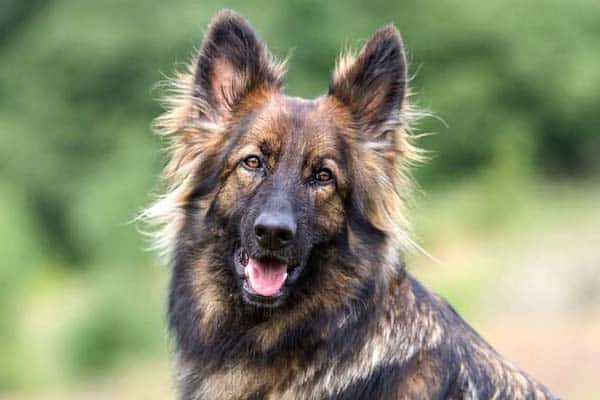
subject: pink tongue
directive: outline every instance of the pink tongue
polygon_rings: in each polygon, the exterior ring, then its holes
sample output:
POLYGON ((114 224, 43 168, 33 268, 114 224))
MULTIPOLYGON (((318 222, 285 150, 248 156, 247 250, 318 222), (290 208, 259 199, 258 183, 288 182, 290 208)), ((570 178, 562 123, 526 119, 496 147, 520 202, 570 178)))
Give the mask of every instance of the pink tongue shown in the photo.
POLYGON ((246 267, 246 272, 251 288, 258 294, 264 296, 271 296, 278 292, 282 287, 287 276, 287 265, 279 262, 262 262, 251 257, 246 267))

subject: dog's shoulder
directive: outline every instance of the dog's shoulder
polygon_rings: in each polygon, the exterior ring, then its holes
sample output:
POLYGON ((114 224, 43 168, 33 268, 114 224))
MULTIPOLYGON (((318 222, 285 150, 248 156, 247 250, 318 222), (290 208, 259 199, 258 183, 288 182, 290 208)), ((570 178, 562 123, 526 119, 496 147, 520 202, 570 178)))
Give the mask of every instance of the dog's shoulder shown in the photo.
POLYGON ((411 293, 404 295, 413 301, 409 306, 414 314, 412 322, 415 326, 415 331, 423 330, 422 346, 419 351, 425 362, 418 372, 419 376, 426 377, 430 374, 430 381, 442 386, 440 382, 446 383, 445 394, 442 398, 455 399, 519 398, 528 399, 553 399, 557 398, 544 386, 503 357, 474 330, 470 327, 447 301, 427 289, 411 276, 407 276, 407 286, 411 293))

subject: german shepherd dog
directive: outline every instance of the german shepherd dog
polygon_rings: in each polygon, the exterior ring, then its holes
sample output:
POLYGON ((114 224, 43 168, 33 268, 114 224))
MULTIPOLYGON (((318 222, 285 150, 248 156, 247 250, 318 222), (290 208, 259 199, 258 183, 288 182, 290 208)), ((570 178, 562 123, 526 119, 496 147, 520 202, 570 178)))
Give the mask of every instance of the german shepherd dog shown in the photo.
POLYGON ((145 214, 162 228, 156 233, 173 266, 167 315, 175 346, 175 381, 179 399, 555 399, 548 389, 501 357, 441 299, 427 290, 406 272, 399 252, 409 244, 404 203, 410 186, 405 169, 420 156, 408 132, 412 113, 407 103, 407 68, 401 37, 393 25, 379 29, 359 53, 340 58, 326 94, 313 100, 286 96, 282 91, 284 67, 272 57, 249 23, 232 11, 222 11, 213 18, 190 69, 176 79, 176 92, 168 97, 168 111, 157 120, 158 132, 168 137, 170 160, 165 170, 168 191, 145 214))

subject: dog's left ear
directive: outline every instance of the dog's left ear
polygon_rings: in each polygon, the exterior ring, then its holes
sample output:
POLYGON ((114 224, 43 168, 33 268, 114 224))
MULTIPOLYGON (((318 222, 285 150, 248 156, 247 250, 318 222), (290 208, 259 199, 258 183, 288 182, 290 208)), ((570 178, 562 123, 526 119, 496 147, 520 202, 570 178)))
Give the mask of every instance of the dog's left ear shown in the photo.
POLYGON ((390 25, 379 29, 356 57, 350 56, 342 57, 335 69, 329 89, 329 95, 335 97, 348 107, 355 121, 363 132, 376 130, 389 122, 400 123, 400 114, 407 90, 407 72, 406 61, 402 41, 399 33, 394 26, 390 25))
POLYGON ((396 28, 390 25, 378 30, 358 54, 342 57, 336 66, 330 86, 328 95, 348 110, 352 119, 353 137, 359 145, 353 147, 355 156, 351 158, 351 162, 356 162, 360 167, 354 169, 352 202, 373 226, 396 240, 398 244, 409 243, 405 230, 406 222, 403 207, 404 192, 407 186, 400 168, 403 163, 410 158, 404 127, 408 123, 402 109, 406 108, 407 82, 407 72, 406 61, 401 37, 396 28))

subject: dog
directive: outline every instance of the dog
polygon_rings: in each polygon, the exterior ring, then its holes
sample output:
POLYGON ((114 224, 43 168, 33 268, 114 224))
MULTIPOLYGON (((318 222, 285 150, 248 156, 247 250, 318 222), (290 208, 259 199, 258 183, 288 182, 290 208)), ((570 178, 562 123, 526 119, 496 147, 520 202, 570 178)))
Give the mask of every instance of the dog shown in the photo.
POLYGON ((157 131, 167 138, 170 158, 164 172, 166 192, 145 214, 157 226, 157 244, 168 255, 172 268, 167 316, 175 347, 175 384, 179 399, 556 399, 550 390, 500 356, 446 302, 423 287, 405 270, 400 251, 411 246, 405 207, 410 188, 406 169, 423 156, 412 140, 409 127, 415 113, 408 104, 407 67, 401 35, 392 24, 379 29, 357 54, 344 55, 338 62, 326 94, 311 101, 283 94, 284 63, 276 61, 246 19, 227 9, 214 16, 191 66, 175 80, 175 90, 167 99, 167 111, 156 120, 157 131))

